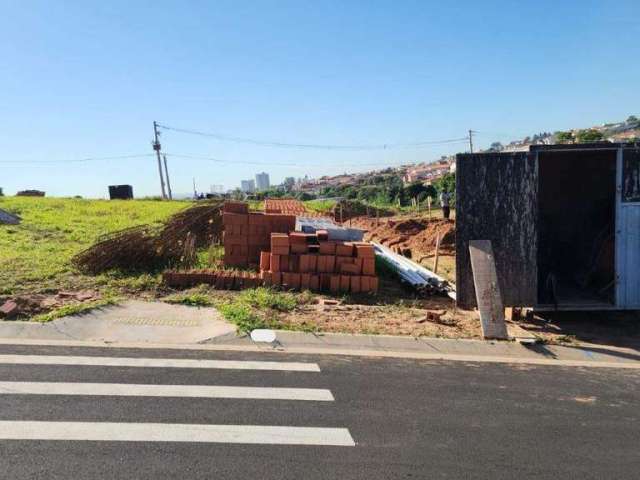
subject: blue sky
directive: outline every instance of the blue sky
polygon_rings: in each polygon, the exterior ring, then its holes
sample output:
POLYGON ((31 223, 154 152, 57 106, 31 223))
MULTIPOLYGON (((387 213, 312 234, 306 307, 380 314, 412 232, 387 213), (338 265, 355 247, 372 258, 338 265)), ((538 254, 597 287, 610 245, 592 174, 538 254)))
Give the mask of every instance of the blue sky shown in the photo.
MULTIPOLYGON (((0 34, 0 185, 9 195, 22 188, 40 188, 52 195, 106 196, 108 184, 132 183, 136 196, 158 194, 157 165, 152 157, 67 163, 30 163, 151 153, 152 120, 171 126, 272 141, 324 144, 382 144, 462 138, 470 127, 478 132, 477 143, 483 147, 495 140, 507 141, 540 131, 590 126, 640 113, 640 1, 610 2, 577 0, 504 2, 350 1, 161 1, 59 2, 1 1, 0 34)), ((265 170, 278 182, 285 176, 316 176, 371 169, 373 165, 428 161, 466 148, 464 144, 378 151, 344 151, 279 148, 240 144, 167 131, 162 136, 163 149, 171 153, 218 158, 221 162, 170 157, 173 192, 191 192, 193 176, 201 190, 214 183, 234 188, 243 179, 265 170)))

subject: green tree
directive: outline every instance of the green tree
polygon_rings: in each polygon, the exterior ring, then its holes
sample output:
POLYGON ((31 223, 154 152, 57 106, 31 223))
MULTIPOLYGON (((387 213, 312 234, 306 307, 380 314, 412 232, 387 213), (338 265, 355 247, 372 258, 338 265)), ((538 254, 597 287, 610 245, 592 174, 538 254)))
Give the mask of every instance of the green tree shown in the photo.
POLYGON ((576 139, 578 143, 588 143, 602 141, 604 137, 603 133, 597 130, 593 129, 586 129, 584 130, 579 130, 576 135, 576 139))
POLYGON ((409 198, 416 198, 422 193, 427 191, 427 187, 420 181, 416 181, 408 185, 404 188, 406 196, 409 198))
POLYGON ((555 133, 556 140, 557 142, 562 144, 569 143, 573 143, 574 139, 574 136, 572 131, 559 131, 555 133))
POLYGON ((435 181, 433 185, 438 194, 443 191, 446 191, 451 193, 455 193, 456 181, 456 177, 455 173, 448 173, 443 176, 435 181))

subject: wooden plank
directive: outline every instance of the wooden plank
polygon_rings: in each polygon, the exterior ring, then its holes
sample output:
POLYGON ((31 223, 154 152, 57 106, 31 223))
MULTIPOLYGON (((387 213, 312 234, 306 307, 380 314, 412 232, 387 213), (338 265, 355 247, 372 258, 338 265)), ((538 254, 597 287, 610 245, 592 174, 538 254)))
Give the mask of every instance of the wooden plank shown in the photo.
POLYGON ((469 249, 477 302, 480 318, 483 338, 508 339, 508 335, 504 315, 505 311, 499 287, 492 245, 490 240, 469 240, 469 249))
POLYGON ((438 234, 436 240, 434 263, 433 272, 437 274, 439 259, 439 253, 440 243, 441 237, 440 239, 440 234, 438 234))

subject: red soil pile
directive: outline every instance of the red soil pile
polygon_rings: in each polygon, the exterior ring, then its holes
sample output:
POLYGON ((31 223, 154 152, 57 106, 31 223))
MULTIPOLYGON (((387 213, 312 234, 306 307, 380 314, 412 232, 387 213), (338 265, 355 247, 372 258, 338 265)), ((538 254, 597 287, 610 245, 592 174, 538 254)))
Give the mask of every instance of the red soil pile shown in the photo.
POLYGON ((366 230, 365 240, 380 243, 417 260, 424 255, 429 255, 435 249, 437 238, 440 235, 440 246, 441 252, 452 252, 455 247, 455 224, 454 220, 413 218, 402 218, 380 219, 378 222, 375 218, 359 217, 352 220, 352 226, 366 230))

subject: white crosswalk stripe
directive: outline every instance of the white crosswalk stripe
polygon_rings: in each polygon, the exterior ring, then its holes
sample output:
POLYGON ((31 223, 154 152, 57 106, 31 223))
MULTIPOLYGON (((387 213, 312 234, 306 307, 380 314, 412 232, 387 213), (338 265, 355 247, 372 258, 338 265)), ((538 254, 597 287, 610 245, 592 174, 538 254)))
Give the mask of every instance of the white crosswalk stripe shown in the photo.
POLYGON ((187 424, 82 422, 4 421, 0 421, 0 439, 11 440, 61 440, 106 441, 161 442, 193 442, 295 445, 355 446, 355 444, 348 430, 343 428, 288 427, 274 426, 187 424))
POLYGON ((309 372, 320 372, 319 366, 314 363, 261 361, 202 360, 186 359, 140 358, 108 357, 80 356, 17 355, 0 355, 0 364, 47 365, 109 366, 126 367, 163 368, 191 368, 214 369, 263 370, 309 372))
MULTIPOLYGON (((49 421, 14 420, 4 421, 0 410, 0 440, 87 441, 172 442, 335 446, 356 446, 348 428, 309 426, 236 425, 131 422, 49 421)), ((0 397, 17 395, 68 396, 69 408, 73 408, 73 396, 102 396, 123 397, 239 399, 246 400, 287 400, 328 403, 336 400, 329 389, 210 385, 187 385, 57 382, 4 381, 0 378, 0 397)), ((293 372, 321 372, 317 363, 290 362, 182 359, 44 355, 0 355, 0 365, 27 365, 36 368, 41 365, 167 368, 247 370, 293 372)))
POLYGON ((322 389, 226 386, 184 385, 121 384, 105 383, 74 383, 52 382, 0 382, 0 394, 74 395, 109 396, 177 397, 196 398, 224 398, 247 399, 333 401, 333 396, 329 390, 322 389))

